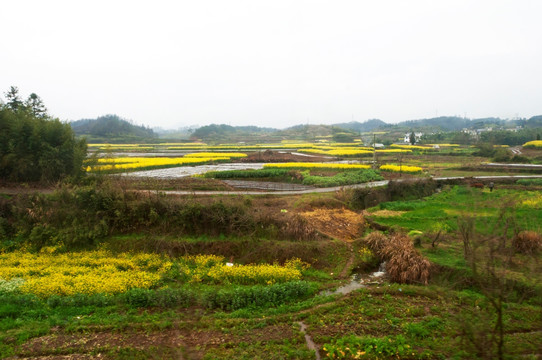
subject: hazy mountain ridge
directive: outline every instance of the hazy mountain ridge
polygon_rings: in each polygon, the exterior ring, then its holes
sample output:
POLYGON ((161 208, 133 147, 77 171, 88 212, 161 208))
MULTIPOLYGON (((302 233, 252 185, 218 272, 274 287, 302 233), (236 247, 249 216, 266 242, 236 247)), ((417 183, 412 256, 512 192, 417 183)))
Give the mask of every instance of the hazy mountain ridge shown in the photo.
POLYGON ((525 126, 526 127, 542 127, 542 115, 538 115, 527 119, 501 119, 497 117, 477 118, 471 119, 455 116, 444 116, 432 118, 409 120, 402 121, 394 124, 390 124, 378 119, 369 120, 365 122, 359 122, 339 123, 333 125, 335 126, 361 132, 368 132, 376 130, 393 129, 397 129, 404 128, 410 130, 416 130, 429 129, 444 131, 459 131, 463 129, 474 129, 494 126, 505 127, 525 126))
POLYGON ((140 141, 154 141, 159 135, 163 138, 179 138, 208 141, 222 141, 241 142, 249 140, 256 141, 279 141, 287 139, 315 139, 321 137, 341 137, 345 140, 358 134, 380 131, 387 131, 398 132, 409 131, 452 132, 464 129, 479 129, 493 127, 513 128, 517 126, 528 128, 537 128, 542 127, 542 114, 526 119, 509 120, 493 117, 470 119, 457 116, 444 116, 432 118, 408 120, 392 124, 379 119, 372 119, 362 122, 355 121, 328 125, 299 124, 283 129, 254 126, 235 126, 223 124, 214 124, 198 127, 194 125, 176 130, 167 130, 161 129, 155 132, 149 127, 134 124, 116 115, 106 115, 93 119, 83 119, 71 122, 70 124, 77 135, 84 136, 93 141, 112 141, 117 142, 140 141))
POLYGON ((149 140, 157 138, 157 134, 154 133, 152 129, 142 125, 135 125, 126 120, 119 117, 118 115, 107 115, 101 116, 95 119, 83 119, 71 122, 70 124, 76 135, 89 137, 95 141, 100 140, 113 140, 140 141, 149 140))

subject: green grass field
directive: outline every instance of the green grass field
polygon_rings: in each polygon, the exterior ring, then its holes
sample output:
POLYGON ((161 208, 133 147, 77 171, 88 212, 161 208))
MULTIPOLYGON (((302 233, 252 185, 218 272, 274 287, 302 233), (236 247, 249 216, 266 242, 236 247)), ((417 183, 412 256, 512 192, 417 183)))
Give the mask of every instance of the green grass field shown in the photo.
MULTIPOLYGON (((345 295, 326 292, 351 281, 340 273, 346 268, 363 277, 375 270, 375 257, 365 249, 362 234, 372 231, 369 227, 360 228, 360 239, 351 242, 325 237, 303 237, 309 225, 292 215, 314 207, 339 210, 347 204, 346 193, 277 198, 267 196, 257 197, 181 200, 115 197, 118 192, 105 193, 82 190, 72 200, 90 220, 94 215, 89 204, 100 204, 98 220, 114 218, 110 231, 87 246, 85 250, 107 249, 117 272, 130 270, 130 264, 119 260, 139 254, 140 263, 146 254, 159 254, 168 266, 145 262, 146 270, 160 275, 159 281, 148 287, 112 293, 34 295, 10 280, 0 282, 0 353, 2 358, 51 357, 137 359, 160 358, 211 359, 315 359, 315 353, 307 347, 300 323, 316 344, 322 357, 332 359, 477 359, 497 357, 495 337, 495 298, 502 302, 503 358, 537 359, 542 353, 542 320, 541 301, 542 270, 539 251, 533 254, 510 252, 513 239, 519 231, 530 230, 540 233, 542 221, 542 197, 539 191, 498 186, 493 192, 462 186, 450 186, 424 199, 382 203, 363 214, 392 232, 408 233, 419 252, 433 264, 429 285, 405 284, 376 281, 345 295), (461 231, 468 219, 472 219, 471 253, 477 254, 475 270, 465 252, 461 231), (191 220, 220 228, 221 233, 175 223, 191 220), (117 214, 131 214, 133 221, 122 228, 117 214), (299 256, 304 260, 285 267, 285 260, 299 256), (225 219, 240 225, 239 229, 220 224, 225 219), (503 243, 499 253, 491 253, 492 245, 503 243), (492 273, 503 275, 496 283, 488 276, 492 273), (209 208, 224 217, 208 217, 209 208), (233 260, 236 264, 233 273, 226 263, 233 260), (258 213, 258 218, 237 219, 258 213), (256 231, 265 223, 265 234, 256 231)), ((67 192, 34 201, 33 215, 15 213, 1 224, 5 230, 15 226, 17 216, 39 218, 39 230, 29 231, 27 241, 61 241, 56 237, 47 238, 55 221, 56 203, 71 204, 67 192)), ((1 238, 5 255, 13 254, 14 245, 39 259, 39 253, 26 243, 22 230, 1 238)), ((51 246, 43 246, 41 254, 56 254, 51 246)), ((30 271, 28 276, 40 277, 45 268, 30 271)), ((35 269, 25 259, 17 268, 35 269)), ((58 255, 73 250, 57 245, 58 255)), ((63 269, 67 277, 71 270, 63 269)))

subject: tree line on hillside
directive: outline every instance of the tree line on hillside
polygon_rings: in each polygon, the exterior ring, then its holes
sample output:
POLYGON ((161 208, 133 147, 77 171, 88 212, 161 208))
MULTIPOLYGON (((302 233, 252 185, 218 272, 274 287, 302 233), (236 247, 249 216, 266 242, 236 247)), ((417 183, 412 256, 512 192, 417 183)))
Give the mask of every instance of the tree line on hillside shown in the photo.
POLYGON ((83 174, 82 164, 86 156, 87 145, 85 140, 77 140, 70 125, 48 115, 47 110, 40 97, 33 92, 26 100, 22 99, 17 88, 12 86, 5 94, 5 103, 0 102, 0 179, 18 182, 36 181, 53 182, 69 176, 77 177, 83 174))
POLYGON ((119 117, 118 115, 109 115, 101 116, 95 119, 83 119, 71 122, 71 126, 77 135, 86 137, 94 142, 117 142, 122 143, 146 141, 152 141, 159 136, 150 128, 140 125, 135 125, 126 120, 119 117))
POLYGON ((539 139, 542 134, 542 127, 538 128, 526 128, 515 131, 505 130, 482 131, 476 137, 468 133, 459 131, 451 132, 441 132, 430 134, 425 134, 422 138, 422 142, 427 143, 448 143, 467 144, 484 143, 500 145, 518 146, 530 141, 539 139))

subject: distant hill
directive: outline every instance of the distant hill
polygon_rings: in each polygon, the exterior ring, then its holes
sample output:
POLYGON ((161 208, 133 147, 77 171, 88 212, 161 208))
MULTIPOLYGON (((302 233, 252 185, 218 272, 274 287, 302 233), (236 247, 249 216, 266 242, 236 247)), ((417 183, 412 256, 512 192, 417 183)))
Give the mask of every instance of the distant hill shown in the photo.
POLYGON ((199 139, 208 142, 226 141, 233 142, 245 141, 249 139, 254 139, 265 138, 269 135, 278 131, 277 129, 271 128, 263 128, 255 126, 232 126, 224 124, 212 124, 210 125, 202 126, 194 131, 191 135, 191 139, 199 139))
POLYGON ((87 137, 88 141, 104 141, 125 143, 135 141, 149 141, 157 138, 157 134, 154 133, 153 130, 144 126, 134 125, 127 120, 123 119, 116 115, 107 115, 92 119, 83 119, 71 122, 70 124, 76 135, 87 137))
POLYGON ((529 119, 523 124, 525 127, 532 128, 538 128, 542 127, 542 115, 536 115, 538 116, 534 116, 529 119))
POLYGON ((338 142, 348 142, 353 141, 354 138, 359 137, 357 132, 353 131, 333 125, 311 125, 306 124, 302 125, 296 125, 286 129, 279 131, 276 135, 284 139, 295 140, 305 140, 309 141, 324 137, 329 137, 338 142))
POLYGON ((355 121, 350 122, 346 123, 342 123, 334 124, 334 126, 345 129, 354 131, 359 133, 362 132, 370 132, 374 130, 389 125, 383 121, 379 119, 372 119, 366 121, 362 123, 355 121))
MULTIPOLYGON (((493 117, 486 118, 470 119, 454 116, 443 116, 433 118, 410 120, 403 121, 395 124, 388 124, 381 120, 375 119, 361 123, 357 122, 343 123, 333 125, 335 126, 359 132, 369 132, 382 129, 407 131, 416 130, 422 130, 457 131, 467 128, 482 128, 489 125, 504 126, 515 126, 517 121, 508 121, 493 117)), ((532 124, 532 127, 536 127, 542 120, 542 116, 539 120, 537 116, 526 121, 526 124, 532 124)))

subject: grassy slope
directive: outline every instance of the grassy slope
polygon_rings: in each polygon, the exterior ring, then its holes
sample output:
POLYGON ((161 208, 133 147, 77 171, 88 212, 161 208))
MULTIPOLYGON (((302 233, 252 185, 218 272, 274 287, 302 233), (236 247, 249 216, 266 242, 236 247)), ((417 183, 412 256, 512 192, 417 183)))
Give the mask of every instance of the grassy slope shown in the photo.
MULTIPOLYGON (((202 358, 259 359, 280 358, 314 359, 314 355, 308 350, 297 322, 302 321, 308 325, 308 332, 320 346, 327 344, 329 348, 349 334, 390 343, 391 350, 400 335, 413 351, 405 358, 472 358, 472 347, 459 336, 465 323, 476 322, 482 331, 489 322, 483 318, 490 307, 475 289, 454 290, 447 278, 437 277, 429 287, 410 285, 385 284, 372 286, 342 297, 316 296, 272 307, 245 308, 234 311, 211 310, 199 305, 175 305, 174 300, 161 306, 138 306, 138 301, 105 301, 99 297, 68 297, 60 304, 54 301, 37 301, 25 296, 4 297, 0 305, 0 356, 95 355, 102 354, 111 358, 202 358)), ((492 192, 456 187, 422 200, 381 204, 380 209, 408 211, 399 217, 374 219, 381 223, 430 233, 441 228, 452 234, 457 227, 457 219, 462 213, 478 214, 477 227, 482 234, 494 229, 500 208, 510 200, 520 201, 538 194, 498 189, 492 192)), ((540 331, 542 322, 540 306, 519 302, 510 302, 505 307, 506 352, 515 358, 521 354, 541 354, 540 331)), ((459 242, 449 235, 434 250, 426 238, 421 251, 435 263, 460 270, 467 269, 459 242)), ((343 249, 336 247, 335 266, 307 272, 306 279, 319 283, 322 288, 337 285, 336 273, 346 259, 343 249)), ((290 211, 326 200, 307 197, 306 201, 291 199, 290 204, 264 198, 257 201, 259 206, 286 208, 290 211)), ((185 244, 211 244, 216 247, 234 247, 246 240, 239 238, 202 237, 185 239, 185 244)), ((536 229, 542 215, 540 209, 520 208, 515 213, 519 225, 536 229)), ((144 237, 128 235, 108 240, 110 244, 129 243, 128 249, 135 250, 149 245, 144 237)), ((320 260, 330 263, 331 254, 321 253, 320 260)), ((528 270, 519 264, 517 270, 524 273, 528 270)), ((283 246, 297 245, 281 240, 283 246)))

